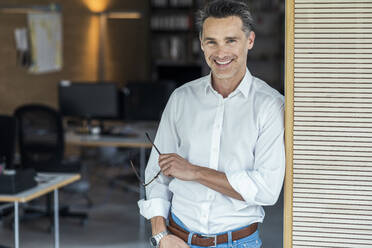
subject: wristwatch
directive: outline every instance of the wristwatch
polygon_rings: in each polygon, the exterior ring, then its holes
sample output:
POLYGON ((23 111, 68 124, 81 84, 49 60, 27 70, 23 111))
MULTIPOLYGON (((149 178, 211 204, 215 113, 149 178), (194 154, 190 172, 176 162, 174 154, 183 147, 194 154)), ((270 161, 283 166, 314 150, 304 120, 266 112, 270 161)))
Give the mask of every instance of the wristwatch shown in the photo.
POLYGON ((150 243, 152 246, 153 247, 158 248, 160 244, 160 240, 164 237, 170 233, 166 230, 164 231, 159 233, 155 235, 150 238, 150 243))

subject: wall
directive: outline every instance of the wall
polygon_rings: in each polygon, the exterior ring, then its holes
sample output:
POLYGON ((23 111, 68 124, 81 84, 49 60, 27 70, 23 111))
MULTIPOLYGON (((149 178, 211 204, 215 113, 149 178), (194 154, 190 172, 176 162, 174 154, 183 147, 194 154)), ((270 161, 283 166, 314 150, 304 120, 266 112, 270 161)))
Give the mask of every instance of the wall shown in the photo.
POLYGON ((314 248, 335 247, 372 248, 372 182, 371 178, 372 166, 372 114, 371 110, 372 104, 372 47, 371 42, 372 2, 355 0, 343 1, 315 0, 288 0, 287 4, 286 75, 286 138, 287 170, 285 188, 286 195, 285 199, 284 248, 310 247, 314 248))
POLYGON ((148 6, 147 0, 137 1, 103 0, 99 1, 93 0, 40 0, 36 1, 30 0, 10 0, 5 4, 24 5, 58 3, 62 5, 63 23, 63 46, 64 68, 59 72, 36 75, 30 74, 27 70, 16 65, 16 55, 14 37, 14 28, 25 27, 27 23, 27 14, 8 14, 0 13, 0 114, 11 114, 16 107, 26 103, 35 102, 43 103, 58 108, 57 93, 58 82, 62 79, 68 79, 74 81, 98 81, 99 17, 91 12, 96 7, 100 10, 138 10, 144 13, 143 18, 139 20, 107 20, 107 34, 105 38, 105 80, 114 81, 122 85, 129 80, 147 80, 149 75, 147 38, 148 22, 146 15, 148 6), (95 6, 99 3, 106 3, 101 6, 95 6))

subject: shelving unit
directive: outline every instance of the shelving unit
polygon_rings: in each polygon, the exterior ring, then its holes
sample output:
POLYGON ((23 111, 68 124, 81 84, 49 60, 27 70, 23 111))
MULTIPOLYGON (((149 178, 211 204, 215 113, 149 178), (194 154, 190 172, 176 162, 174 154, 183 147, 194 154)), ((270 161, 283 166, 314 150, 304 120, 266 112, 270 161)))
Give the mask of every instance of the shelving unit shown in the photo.
POLYGON ((284 92, 284 45, 285 31, 284 27, 285 11, 285 4, 284 0, 262 0, 258 1, 250 0, 249 2, 256 25, 255 26, 256 40, 253 48, 248 55, 248 67, 253 75, 263 80, 283 94, 284 92))
MULTIPOLYGON (((205 64, 202 52, 200 48, 199 36, 195 24, 195 17, 196 11, 208 0, 151 0, 150 9, 151 16, 150 21, 152 73, 152 80, 175 80, 179 85, 197 78, 209 72, 209 68, 205 64)), ((284 88, 284 13, 285 6, 284 0, 246 0, 249 2, 254 19, 256 23, 256 41, 253 49, 249 52, 248 59, 248 67, 251 71, 253 75, 262 79, 278 90, 283 94, 284 88)))
POLYGON ((152 80, 175 80, 179 85, 201 76, 202 64, 203 62, 200 47, 197 29, 195 26, 195 14, 198 8, 203 4, 204 0, 152 0, 150 7, 151 16, 150 21, 152 73, 152 80))

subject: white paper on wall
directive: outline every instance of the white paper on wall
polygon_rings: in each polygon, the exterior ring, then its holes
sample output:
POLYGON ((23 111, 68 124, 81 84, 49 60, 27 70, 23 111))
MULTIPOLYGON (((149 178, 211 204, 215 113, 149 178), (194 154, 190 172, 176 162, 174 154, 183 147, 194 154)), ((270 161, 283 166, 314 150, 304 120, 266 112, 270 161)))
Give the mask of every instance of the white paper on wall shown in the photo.
POLYGON ((60 13, 56 13, 32 13, 28 14, 28 22, 30 33, 31 45, 32 63, 29 69, 30 72, 35 73, 43 73, 61 70, 63 65, 62 52, 62 24, 61 20, 62 18, 60 13))
POLYGON ((29 44, 28 33, 27 28, 16 28, 14 32, 17 56, 17 65, 28 68, 31 64, 30 49, 29 44))

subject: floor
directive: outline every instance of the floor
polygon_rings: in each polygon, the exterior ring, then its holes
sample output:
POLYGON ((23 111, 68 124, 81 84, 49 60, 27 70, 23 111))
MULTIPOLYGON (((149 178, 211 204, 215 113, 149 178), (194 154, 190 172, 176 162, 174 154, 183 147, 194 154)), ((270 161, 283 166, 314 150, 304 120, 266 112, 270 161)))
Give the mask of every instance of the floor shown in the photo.
MULTIPOLYGON (((146 248, 150 247, 146 238, 139 237, 138 231, 139 227, 138 221, 139 219, 138 209, 136 204, 138 197, 137 193, 125 191, 120 187, 108 183, 110 177, 120 172, 116 168, 104 169, 96 169, 100 172, 91 177, 94 187, 92 187, 90 195, 94 203, 91 208, 87 208, 84 201, 77 197, 60 193, 61 198, 60 202, 73 202, 75 205, 75 209, 89 211, 89 220, 83 225, 79 220, 60 218, 60 239, 61 247, 66 248, 92 248, 96 247, 107 248, 146 248)), ((49 221, 45 218, 38 218, 34 220, 23 221, 20 226, 20 246, 28 248, 48 248, 53 247, 53 236, 49 231, 49 221)), ((281 196, 278 202, 275 206, 265 208, 266 214, 265 223, 260 227, 262 240, 265 248, 282 248, 282 227, 283 197, 281 196)), ((0 245, 4 245, 8 247, 14 247, 13 242, 13 233, 11 225, 11 219, 7 218, 0 219, 0 245)), ((150 228, 148 223, 146 227, 147 236, 149 236, 150 228)))

